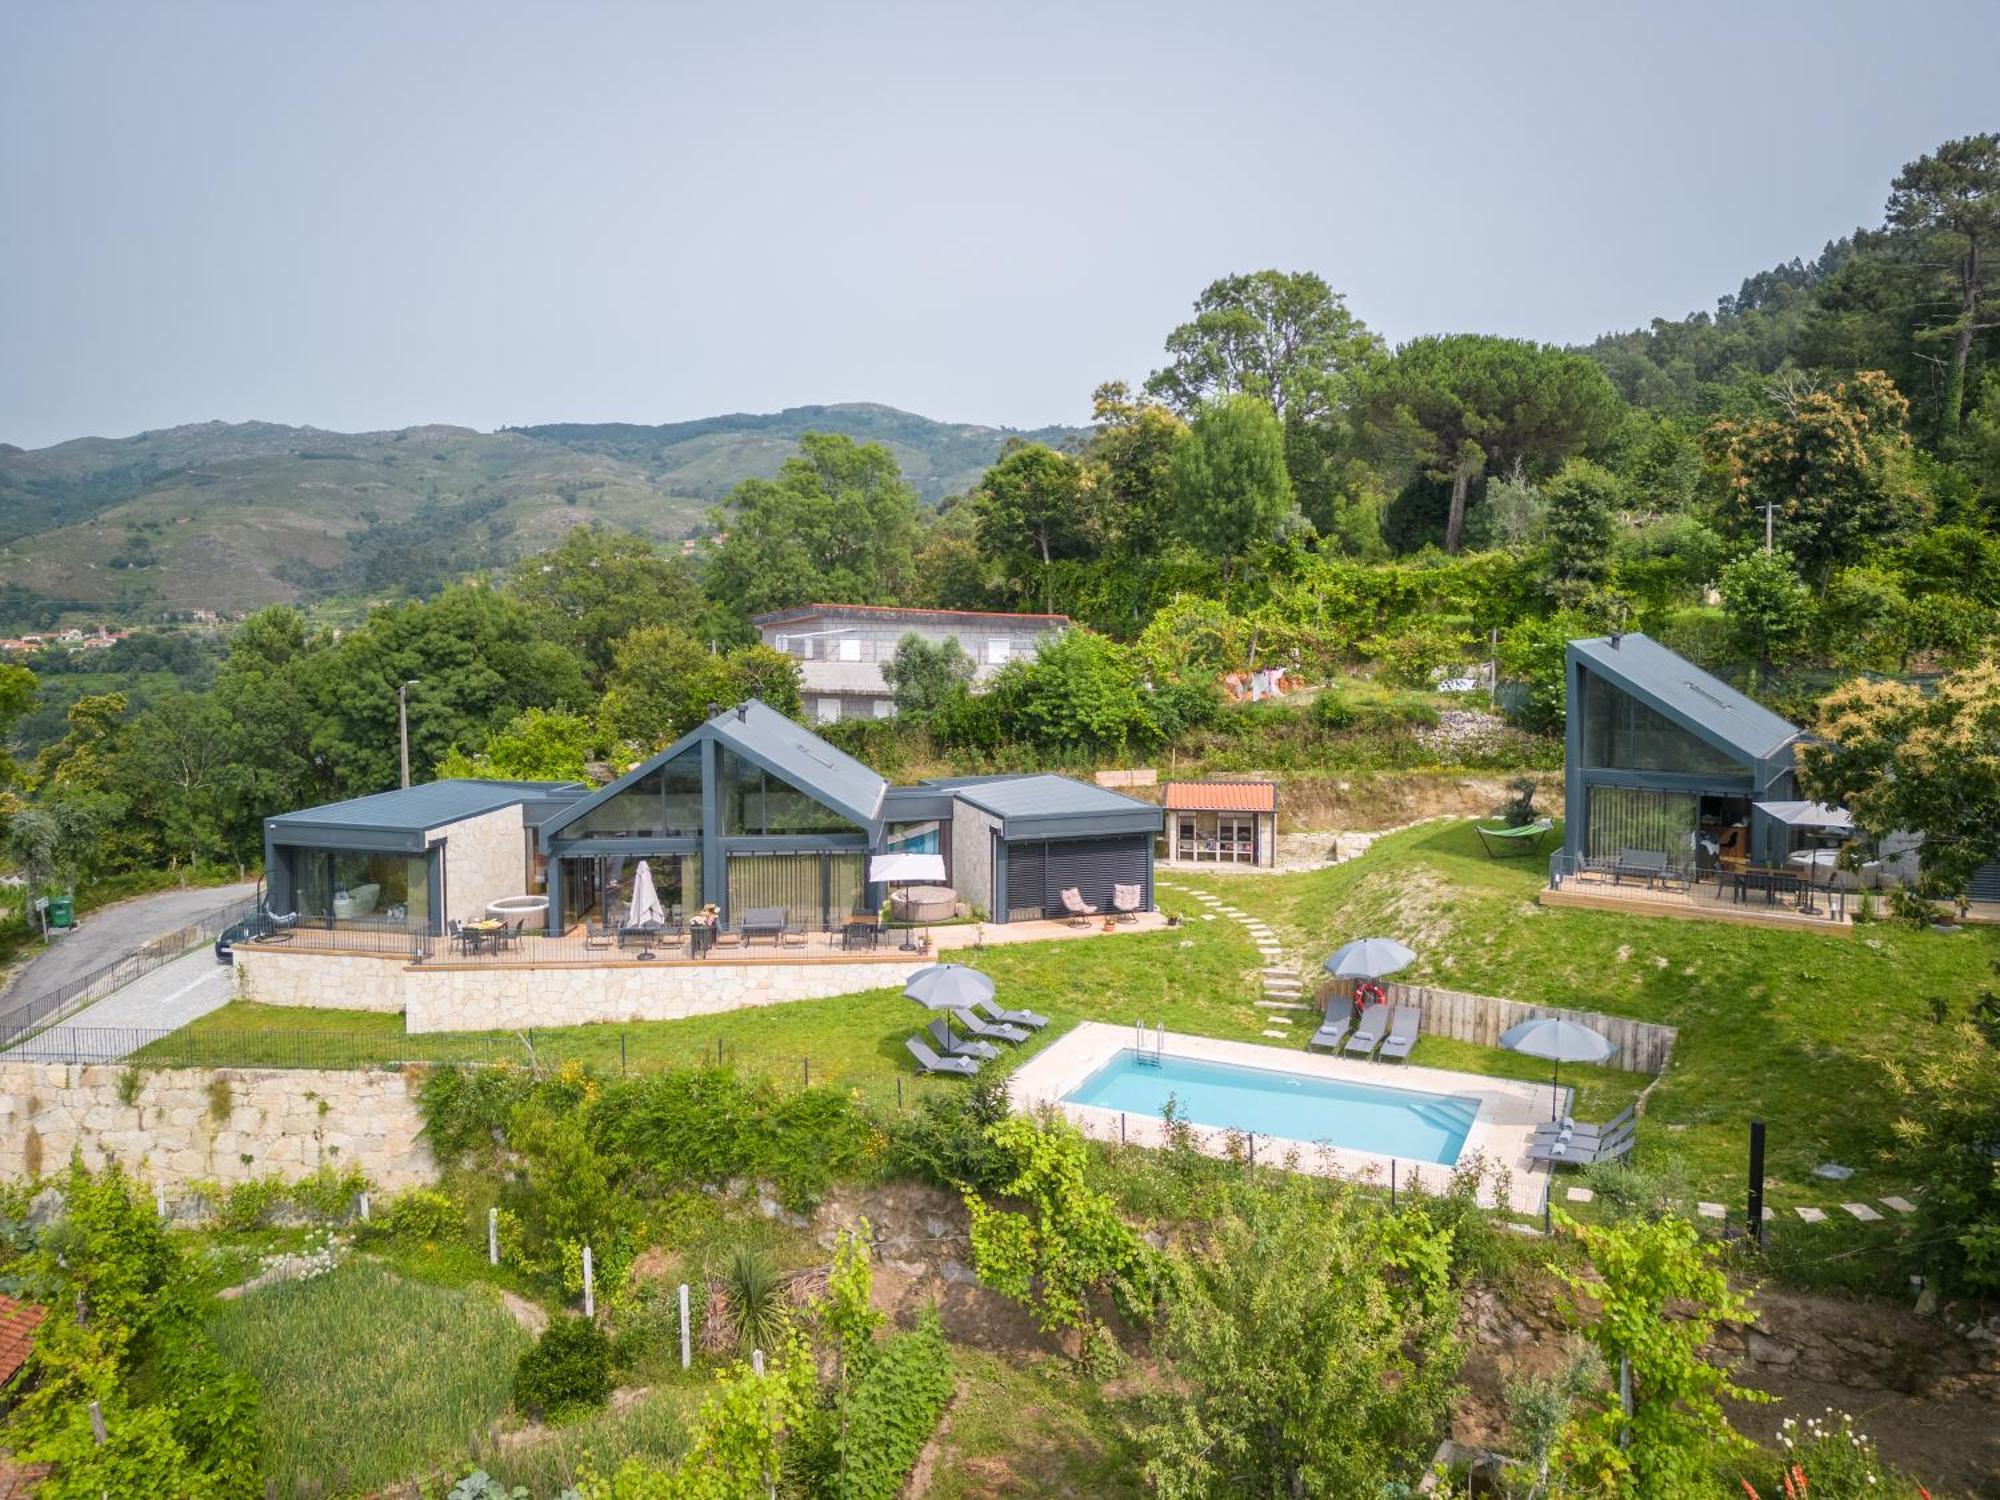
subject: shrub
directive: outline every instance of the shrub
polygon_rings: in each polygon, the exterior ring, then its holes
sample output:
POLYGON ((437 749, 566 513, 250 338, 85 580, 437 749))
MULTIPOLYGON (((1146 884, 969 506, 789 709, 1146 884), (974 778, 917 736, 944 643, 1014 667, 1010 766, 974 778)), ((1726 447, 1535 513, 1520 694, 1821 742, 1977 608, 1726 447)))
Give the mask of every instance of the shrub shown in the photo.
POLYGON ((968 1187, 993 1192, 1015 1174, 1013 1158, 994 1143, 988 1132, 1009 1114, 1005 1089, 997 1080, 985 1079, 945 1094, 925 1094, 915 1109, 895 1120, 890 1127, 889 1152, 891 1168, 900 1175, 912 1176, 950 1190, 968 1187))
POLYGON ((775 1184, 781 1202, 799 1212, 813 1206, 837 1176, 850 1175, 874 1150, 875 1129, 846 1093, 831 1087, 812 1087, 778 1100, 765 1114, 754 1165, 775 1184))
POLYGON ((611 1391, 611 1342, 593 1321, 577 1317, 564 1317, 554 1320, 534 1345, 522 1353, 515 1372, 514 1397, 515 1407, 553 1422, 604 1405, 611 1391))
POLYGON ((589 1115, 590 1142, 601 1154, 658 1190, 717 1182, 748 1172, 754 1164, 758 1106, 756 1091, 727 1069, 709 1067, 669 1072, 609 1085, 594 1102, 589 1115))
POLYGON ((448 1192, 418 1187, 399 1195, 380 1221, 380 1232, 390 1238, 413 1243, 434 1243, 454 1240, 460 1237, 464 1225, 463 1206, 448 1192))
POLYGON ((844 1500, 894 1500, 908 1472, 932 1434, 954 1387, 949 1350, 934 1308, 924 1311, 914 1330, 873 1346, 840 1405, 841 1428, 834 1445, 838 1458, 832 1493, 844 1500))
POLYGON ((511 1067, 473 1068, 444 1063, 429 1069, 420 1092, 420 1103, 425 1120, 424 1133, 440 1166, 452 1165, 471 1155, 489 1155, 502 1140, 512 1109, 527 1095, 533 1080, 511 1067))
POLYGON ((1779 1433, 1780 1459, 1774 1470, 1746 1489, 1761 1500, 1793 1495, 1810 1496, 1812 1500, 1861 1500, 1861 1496, 1887 1500, 1891 1497, 1912 1497, 1920 1493, 1914 1485, 1885 1467, 1867 1436, 1857 1432, 1852 1415, 1830 1412, 1827 1416, 1809 1418, 1802 1424, 1792 1417, 1784 1420, 1779 1433))
POLYGON ((1340 732, 1354 729, 1359 721, 1356 706, 1343 692, 1330 687, 1321 691, 1312 703, 1310 712, 1313 724, 1323 731, 1340 732))
POLYGON ((740 1247, 733 1251, 725 1264, 722 1276, 739 1346, 745 1354, 755 1349, 775 1349, 782 1335, 785 1316, 782 1278, 768 1258, 754 1249, 740 1247))

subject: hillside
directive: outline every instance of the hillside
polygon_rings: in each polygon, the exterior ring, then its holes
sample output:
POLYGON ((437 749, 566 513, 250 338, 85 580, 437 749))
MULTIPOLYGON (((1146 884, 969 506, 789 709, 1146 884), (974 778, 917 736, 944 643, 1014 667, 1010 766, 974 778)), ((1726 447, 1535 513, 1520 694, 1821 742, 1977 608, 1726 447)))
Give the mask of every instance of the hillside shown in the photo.
MULTIPOLYGON (((194 424, 122 439, 84 438, 33 451, 0 444, 0 627, 22 629, 51 625, 66 613, 130 621, 197 609, 240 610, 270 602, 427 592, 470 570, 501 565, 551 544, 577 521, 594 520, 672 540, 697 530, 707 509, 743 477, 774 474, 805 430, 835 431, 888 445, 914 486, 932 502, 971 483, 1013 434, 1004 429, 940 423, 879 405, 819 406, 658 426, 565 424, 482 433, 446 425, 354 434, 257 422, 194 424)), ((1067 429, 1031 434, 1060 442, 1067 429)))

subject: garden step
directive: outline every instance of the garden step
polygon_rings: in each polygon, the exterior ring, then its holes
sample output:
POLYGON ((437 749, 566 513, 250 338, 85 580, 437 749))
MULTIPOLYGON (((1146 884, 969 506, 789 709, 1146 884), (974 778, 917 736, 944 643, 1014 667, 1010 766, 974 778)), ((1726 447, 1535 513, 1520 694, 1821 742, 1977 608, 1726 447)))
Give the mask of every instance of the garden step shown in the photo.
POLYGON ((1711 1202, 1698 1202, 1696 1206, 1698 1214, 1702 1217, 1710 1219, 1723 1219, 1726 1215, 1726 1211, 1723 1205, 1711 1202))
POLYGON ((1818 1223, 1825 1221, 1826 1215, 1824 1211, 1815 1207, 1800 1206, 1795 1210, 1802 1221, 1809 1223, 1818 1223))
POLYGON ((1312 1007, 1306 1004, 1278 999, 1261 999, 1254 1002, 1256 1006, 1270 1010, 1279 1010, 1301 1012, 1311 1011, 1312 1007))
POLYGON ((1593 1190, 1585 1187, 1569 1187, 1566 1192, 1567 1201, 1582 1203, 1588 1203, 1594 1200, 1595 1194, 1593 1190))
POLYGON ((1261 1033, 1267 1037, 1275 1038, 1290 1039, 1290 1034, 1280 1029, 1266 1029, 1261 1033))
POLYGON ((1900 1214, 1909 1214, 1915 1212, 1915 1205, 1900 1196, 1884 1196, 1881 1201, 1889 1208, 1900 1214))
POLYGON ((1879 1221, 1883 1216, 1869 1205, 1861 1202, 1851 1202, 1840 1205, 1843 1209, 1856 1219, 1863 1222, 1879 1221))

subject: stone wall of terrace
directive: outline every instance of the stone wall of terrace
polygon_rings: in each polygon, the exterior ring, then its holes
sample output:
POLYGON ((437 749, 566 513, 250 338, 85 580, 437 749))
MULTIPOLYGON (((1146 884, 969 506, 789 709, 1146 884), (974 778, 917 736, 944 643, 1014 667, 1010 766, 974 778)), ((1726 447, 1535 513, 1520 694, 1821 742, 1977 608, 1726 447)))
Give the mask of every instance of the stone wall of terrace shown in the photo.
POLYGON ((176 1069, 129 1072, 123 1065, 0 1064, 0 1179, 59 1172, 76 1148, 93 1170, 112 1160, 143 1180, 173 1185, 201 1179, 229 1185, 277 1174, 290 1181, 311 1176, 323 1166, 340 1171, 359 1169, 381 1188, 394 1191, 435 1181, 437 1170, 421 1131, 416 1075, 395 1071, 176 1069))
POLYGON ((283 945, 237 949, 244 998, 273 1005, 403 1012, 410 1033, 503 1030, 595 1023, 679 1019, 746 1008, 902 987, 931 957, 854 959, 753 957, 715 958, 698 963, 609 960, 599 963, 454 964, 436 960, 414 966, 402 958, 321 952, 283 945))

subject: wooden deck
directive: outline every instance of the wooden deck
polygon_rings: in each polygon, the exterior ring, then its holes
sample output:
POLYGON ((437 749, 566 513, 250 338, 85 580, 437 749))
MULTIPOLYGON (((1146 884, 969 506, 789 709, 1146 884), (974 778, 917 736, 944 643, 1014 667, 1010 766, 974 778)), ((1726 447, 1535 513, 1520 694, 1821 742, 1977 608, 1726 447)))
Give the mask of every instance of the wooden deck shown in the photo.
POLYGON ((1772 929, 1852 933, 1853 923, 1847 914, 1835 919, 1822 913, 1806 914, 1782 905, 1767 905, 1755 901, 1736 903, 1703 886, 1688 892, 1662 892, 1635 885, 1615 885, 1609 882, 1591 882, 1572 877, 1556 888, 1544 888, 1536 898, 1543 906, 1608 911, 1686 920, 1715 921, 1772 929))

